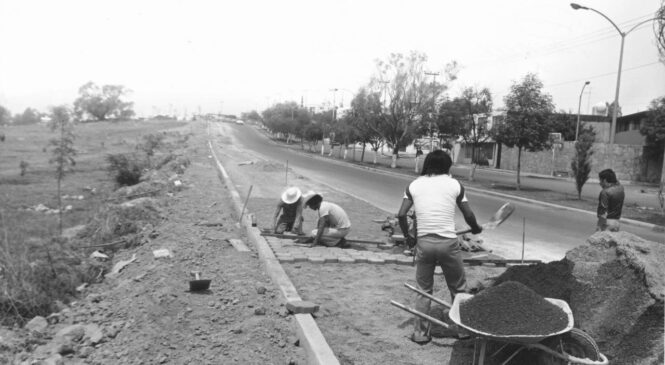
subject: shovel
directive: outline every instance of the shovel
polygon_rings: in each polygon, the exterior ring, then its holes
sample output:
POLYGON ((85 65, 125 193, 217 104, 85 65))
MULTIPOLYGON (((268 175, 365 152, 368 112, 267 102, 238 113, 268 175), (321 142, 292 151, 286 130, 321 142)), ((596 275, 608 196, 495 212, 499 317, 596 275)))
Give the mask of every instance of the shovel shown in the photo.
POLYGON ((195 276, 195 280, 190 280, 189 283, 190 290, 191 292, 202 291, 208 290, 210 286, 211 280, 201 280, 200 277, 200 272, 198 271, 192 271, 191 274, 195 276))
MULTIPOLYGON (((502 223, 514 212, 515 208, 512 204, 506 203, 500 207, 498 211, 492 216, 488 222, 482 225, 483 230, 494 229, 502 223)), ((467 233, 469 233, 473 230, 469 228, 469 229, 458 231, 455 234, 460 235, 467 233)))

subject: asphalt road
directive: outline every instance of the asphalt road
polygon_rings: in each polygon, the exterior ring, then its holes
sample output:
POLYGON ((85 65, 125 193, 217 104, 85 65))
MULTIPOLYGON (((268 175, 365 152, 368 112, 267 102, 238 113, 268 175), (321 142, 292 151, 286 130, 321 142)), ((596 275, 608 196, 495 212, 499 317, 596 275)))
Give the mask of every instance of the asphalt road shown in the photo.
MULTIPOLYGON (((509 201, 515 205, 516 211, 505 223, 494 230, 488 230, 480 235, 488 249, 507 258, 520 258, 522 254, 522 245, 524 241, 524 258, 548 261, 561 259, 568 250, 585 242, 586 238, 594 233, 596 219, 593 215, 497 197, 470 190, 467 195, 472 208, 481 223, 487 221, 504 202, 509 201)), ((219 133, 222 127, 227 133, 231 132, 236 143, 243 145, 248 152, 248 159, 255 155, 267 160, 273 160, 288 164, 290 168, 302 175, 328 185, 365 201, 385 211, 389 214, 396 213, 400 205, 405 187, 412 178, 381 173, 315 158, 308 156, 270 142, 266 137, 251 126, 230 124, 219 125, 213 124, 211 129, 219 133)), ((622 229, 652 241, 662 242, 662 234, 642 227, 622 225, 622 229)), ((460 227, 465 227, 463 219, 458 215, 457 220, 460 227)))

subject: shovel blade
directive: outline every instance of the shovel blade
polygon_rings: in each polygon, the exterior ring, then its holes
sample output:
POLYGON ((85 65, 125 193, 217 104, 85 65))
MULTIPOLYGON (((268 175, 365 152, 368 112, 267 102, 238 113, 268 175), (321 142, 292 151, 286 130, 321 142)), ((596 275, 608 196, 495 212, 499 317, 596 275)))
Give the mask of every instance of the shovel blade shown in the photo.
POLYGON ((493 229, 502 223, 514 212, 515 208, 511 203, 505 203, 490 219, 487 223, 483 225, 483 229, 493 229))

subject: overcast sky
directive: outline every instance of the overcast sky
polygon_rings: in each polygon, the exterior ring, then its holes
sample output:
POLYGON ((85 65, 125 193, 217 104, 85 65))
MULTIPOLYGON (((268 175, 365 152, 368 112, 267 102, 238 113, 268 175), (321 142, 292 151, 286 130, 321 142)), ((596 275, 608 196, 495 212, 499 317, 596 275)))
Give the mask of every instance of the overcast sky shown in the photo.
MULTIPOLYGON (((442 71, 446 63, 455 60, 463 67, 449 92, 453 96, 463 86, 489 87, 495 97, 495 107, 501 107, 510 85, 530 71, 538 74, 559 109, 576 112, 583 83, 590 80, 582 99, 582 113, 589 112, 595 103, 614 100, 621 37, 608 21, 592 11, 573 10, 566 0, 479 0, 473 1, 407 0, 233 0, 180 1, 170 0, 0 0, 0 104, 17 113, 31 106, 43 111, 54 105, 74 102, 79 87, 90 80, 98 84, 121 84, 132 90, 131 99, 139 116, 173 111, 238 113, 255 109, 261 111, 273 102, 303 99, 309 106, 330 101, 337 87, 336 100, 347 104, 356 90, 367 83, 375 70, 375 59, 386 59, 391 52, 421 51, 429 56, 429 71, 442 71)), ((624 114, 645 110, 652 99, 665 94, 665 64, 659 63, 652 23, 647 23, 626 36, 620 98, 624 114)), ((581 4, 603 12, 624 31, 653 16, 661 0, 580 0, 581 4)))

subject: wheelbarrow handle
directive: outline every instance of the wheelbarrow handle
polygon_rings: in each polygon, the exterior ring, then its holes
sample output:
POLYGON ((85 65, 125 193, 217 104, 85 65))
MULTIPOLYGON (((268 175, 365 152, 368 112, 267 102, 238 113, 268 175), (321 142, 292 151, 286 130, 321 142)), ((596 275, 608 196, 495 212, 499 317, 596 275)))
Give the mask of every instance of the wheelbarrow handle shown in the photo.
POLYGON ((412 286, 413 285, 407 284, 409 283, 404 283, 405 286, 421 295, 422 295, 432 300, 437 303, 441 304, 450 309, 453 306, 447 302, 443 300, 433 296, 432 295, 412 286))
POLYGON ((450 325, 437 319, 430 316, 414 309, 406 306, 393 300, 391 300, 391 304, 394 306, 413 314, 417 316, 427 320, 433 323, 441 326, 445 328, 449 328, 451 326, 450 325))

